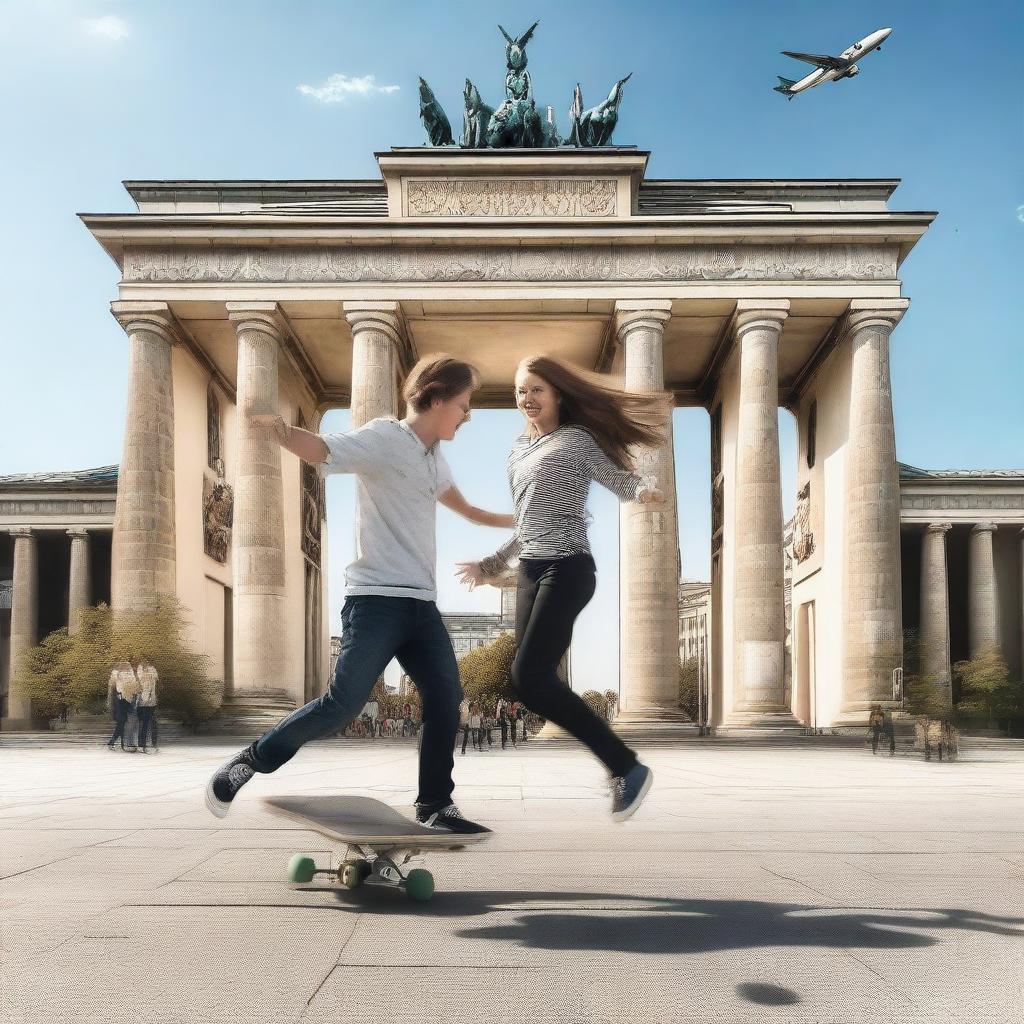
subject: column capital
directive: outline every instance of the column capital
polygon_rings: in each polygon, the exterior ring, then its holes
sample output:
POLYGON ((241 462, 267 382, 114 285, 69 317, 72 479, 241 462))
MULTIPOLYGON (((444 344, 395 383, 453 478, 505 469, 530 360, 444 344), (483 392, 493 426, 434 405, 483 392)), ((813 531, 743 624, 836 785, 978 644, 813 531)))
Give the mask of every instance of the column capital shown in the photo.
POLYGON ((66 535, 72 538, 79 538, 88 539, 89 533, 85 527, 72 527, 66 531, 66 535))
POLYGON ((621 338, 626 336, 631 331, 638 328, 644 328, 662 331, 664 323, 671 319, 672 300, 649 299, 651 300, 616 300, 614 308, 617 335, 621 338))
POLYGON ((19 538, 31 538, 35 536, 35 533, 32 527, 24 526, 17 526, 9 529, 9 533, 12 537, 19 538))
POLYGON ((971 532, 973 534, 986 532, 993 533, 998 529, 997 524, 990 521, 984 521, 973 524, 971 532))
POLYGON ((179 340, 168 304, 161 302, 151 302, 128 300, 116 300, 110 303, 111 312, 126 334, 144 330, 156 334, 171 345, 178 344, 179 340))
POLYGON ((400 348, 402 344, 402 325, 400 303, 393 301, 344 301, 341 306, 346 319, 353 331, 362 330, 378 330, 385 334, 400 348))
POLYGON ((757 328, 767 328, 781 332, 784 323, 790 312, 790 301, 786 299, 742 299, 737 301, 735 328, 736 337, 740 337, 749 330, 757 328))
POLYGON ((905 298, 893 298, 889 299, 852 299, 847 310, 846 332, 858 331, 870 326, 885 326, 891 331, 898 323, 910 305, 910 300, 905 298))
POLYGON ((283 340, 285 331, 282 326, 280 308, 276 302, 268 301, 227 301, 225 305, 229 320, 235 324, 236 332, 247 329, 257 330, 272 335, 279 343, 283 340))
POLYGON ((946 534, 945 533, 952 529, 952 522, 934 522, 926 524, 926 532, 946 534))

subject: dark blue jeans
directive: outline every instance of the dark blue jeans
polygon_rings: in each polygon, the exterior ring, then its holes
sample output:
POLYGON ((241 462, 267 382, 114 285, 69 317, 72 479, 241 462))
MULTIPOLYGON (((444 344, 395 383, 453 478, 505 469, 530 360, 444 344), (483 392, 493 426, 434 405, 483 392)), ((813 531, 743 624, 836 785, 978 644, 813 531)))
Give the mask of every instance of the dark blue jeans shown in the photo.
POLYGON ((459 725, 459 706, 463 696, 453 647, 435 603, 411 598, 383 596, 356 596, 347 598, 343 608, 341 649, 333 679, 326 693, 291 714, 257 740, 250 749, 260 771, 272 772, 288 761, 307 742, 344 729, 362 711, 376 681, 392 658, 396 658, 420 691, 423 707, 419 763, 419 804, 448 804, 453 791, 453 749, 459 725))

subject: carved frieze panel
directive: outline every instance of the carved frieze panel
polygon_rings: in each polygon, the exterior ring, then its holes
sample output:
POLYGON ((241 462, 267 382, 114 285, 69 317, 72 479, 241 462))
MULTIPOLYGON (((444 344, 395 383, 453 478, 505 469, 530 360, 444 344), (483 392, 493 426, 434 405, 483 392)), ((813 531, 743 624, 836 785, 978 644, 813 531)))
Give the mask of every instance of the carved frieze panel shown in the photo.
POLYGON ((357 245, 332 247, 140 247, 127 249, 124 260, 124 282, 227 282, 307 283, 408 282, 563 282, 789 280, 891 280, 896 277, 896 246, 843 244, 828 245, 808 244, 776 245, 663 245, 561 244, 548 246, 410 247, 357 245))
POLYGON ((1018 511, 1024 510, 1024 494, 941 494, 925 495, 901 493, 901 508, 908 510, 1006 510, 1018 511))
POLYGON ((115 499, 56 499, 52 498, 22 499, 0 499, 0 516, 31 518, 42 516, 51 517, 57 520, 67 517, 79 517, 84 516, 109 517, 112 521, 115 511, 115 499))
POLYGON ((615 179, 569 178, 561 179, 409 179, 406 186, 406 214, 411 217, 613 217, 617 211, 617 183, 615 179))

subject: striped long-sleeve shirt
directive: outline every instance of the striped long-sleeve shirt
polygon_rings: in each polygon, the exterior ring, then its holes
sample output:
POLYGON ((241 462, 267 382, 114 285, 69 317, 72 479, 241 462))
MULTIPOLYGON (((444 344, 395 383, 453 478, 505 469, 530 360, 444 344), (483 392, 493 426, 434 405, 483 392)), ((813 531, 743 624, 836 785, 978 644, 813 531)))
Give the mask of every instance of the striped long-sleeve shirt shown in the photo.
POLYGON ((529 559, 556 559, 589 552, 586 502, 592 480, 596 481, 625 501, 637 500, 641 491, 655 487, 654 480, 620 468, 605 454, 587 429, 567 423, 538 438, 523 434, 517 441, 508 458, 508 479, 515 505, 516 533, 495 554, 481 561, 481 567, 488 577, 500 573, 514 557, 529 559))

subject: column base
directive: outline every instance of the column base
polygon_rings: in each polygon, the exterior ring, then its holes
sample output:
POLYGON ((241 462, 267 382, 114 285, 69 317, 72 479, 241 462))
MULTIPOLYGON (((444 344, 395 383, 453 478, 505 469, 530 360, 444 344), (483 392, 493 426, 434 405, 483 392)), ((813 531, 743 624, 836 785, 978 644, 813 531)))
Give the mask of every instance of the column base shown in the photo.
POLYGON ((200 726, 199 733, 206 734, 243 735, 255 738, 276 725, 296 708, 296 704, 282 688, 234 695, 227 699, 215 715, 200 726))
POLYGON ((42 728, 45 728, 45 724, 33 718, 4 718, 0 720, 0 732, 25 732, 38 731, 42 728))
POLYGON ((868 702, 862 707, 858 705, 842 708, 837 716, 829 725, 833 728, 867 728, 871 707, 876 704, 880 706, 882 711, 892 713, 894 718, 907 717, 900 702, 889 699, 868 702))
POLYGON ((757 710, 738 710, 727 715, 721 725, 717 726, 714 731, 717 736, 740 735, 803 735, 807 730, 805 725, 797 720, 790 709, 783 707, 773 707, 757 710))

